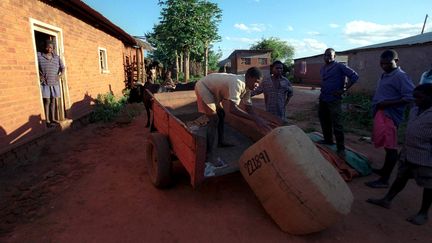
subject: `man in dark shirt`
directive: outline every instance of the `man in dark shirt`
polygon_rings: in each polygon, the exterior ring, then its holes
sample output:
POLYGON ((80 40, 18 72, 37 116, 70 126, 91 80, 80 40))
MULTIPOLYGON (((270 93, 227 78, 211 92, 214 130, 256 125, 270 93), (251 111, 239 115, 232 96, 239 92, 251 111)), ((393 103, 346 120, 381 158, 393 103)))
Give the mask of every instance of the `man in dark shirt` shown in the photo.
POLYGON ((58 123, 55 120, 56 104, 61 93, 60 88, 59 76, 64 72, 64 66, 59 56, 54 53, 54 46, 53 41, 47 40, 45 44, 45 49, 43 53, 38 52, 38 60, 39 74, 44 107, 47 126, 51 126, 55 123, 58 123))
POLYGON ((359 76, 353 69, 341 63, 335 62, 335 50, 331 48, 327 48, 324 54, 325 65, 320 69, 321 83, 321 93, 319 99, 319 116, 324 138, 325 139, 319 143, 328 144, 334 144, 333 139, 333 131, 335 136, 338 155, 344 158, 345 154, 344 135, 342 121, 341 96, 346 91, 358 80, 359 76), (346 77, 350 80, 346 84, 346 77))

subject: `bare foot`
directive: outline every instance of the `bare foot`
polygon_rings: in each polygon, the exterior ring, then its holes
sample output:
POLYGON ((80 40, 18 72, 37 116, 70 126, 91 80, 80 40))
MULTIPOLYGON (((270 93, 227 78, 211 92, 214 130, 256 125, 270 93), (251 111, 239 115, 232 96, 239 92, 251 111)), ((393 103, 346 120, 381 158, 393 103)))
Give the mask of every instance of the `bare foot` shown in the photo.
POLYGON ((407 218, 406 220, 411 223, 415 225, 421 225, 425 224, 428 220, 428 216, 423 214, 417 214, 407 218))
POLYGON ((382 208, 390 209, 391 207, 391 202, 385 199, 367 199, 366 202, 379 206, 384 207, 382 208))

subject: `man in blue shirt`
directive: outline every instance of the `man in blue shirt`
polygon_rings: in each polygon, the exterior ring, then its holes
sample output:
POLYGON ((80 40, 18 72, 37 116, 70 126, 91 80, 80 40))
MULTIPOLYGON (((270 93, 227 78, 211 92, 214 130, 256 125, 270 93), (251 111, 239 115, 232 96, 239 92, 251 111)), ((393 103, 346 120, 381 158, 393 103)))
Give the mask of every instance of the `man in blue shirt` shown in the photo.
POLYGON ((398 65, 398 53, 392 49, 383 51, 380 58, 380 65, 384 72, 378 82, 377 87, 372 102, 372 109, 374 120, 374 126, 372 134, 372 139, 376 148, 383 147, 386 152, 384 164, 381 169, 372 169, 376 174, 381 175, 379 179, 372 181, 366 182, 366 185, 373 188, 383 188, 388 187, 388 181, 392 171, 398 160, 397 137, 397 129, 402 121, 404 112, 407 105, 413 101, 413 95, 414 85, 411 79, 398 65))
POLYGON ((321 93, 319 99, 319 117, 324 139, 324 140, 319 143, 333 145, 333 131, 336 141, 338 156, 344 157, 345 155, 344 134, 342 122, 341 96, 346 91, 358 80, 359 76, 355 71, 346 65, 335 61, 335 50, 331 48, 325 49, 324 57, 325 65, 320 69, 321 83, 321 93), (350 80, 346 84, 346 77, 350 80))

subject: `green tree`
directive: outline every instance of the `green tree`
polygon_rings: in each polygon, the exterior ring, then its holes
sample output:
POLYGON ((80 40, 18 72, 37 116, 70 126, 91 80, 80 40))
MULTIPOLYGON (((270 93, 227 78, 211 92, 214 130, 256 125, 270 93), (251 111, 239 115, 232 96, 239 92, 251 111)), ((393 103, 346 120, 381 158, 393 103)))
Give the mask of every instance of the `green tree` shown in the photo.
POLYGON ((218 63, 222 56, 223 55, 221 50, 219 48, 217 52, 216 52, 210 49, 208 57, 208 70, 213 71, 217 71, 219 70, 218 63))
POLYGON ((221 11, 216 4, 203 0, 160 0, 159 3, 162 7, 160 19, 160 23, 153 28, 153 32, 146 34, 149 42, 157 48, 154 55, 167 64, 172 65, 174 62, 178 71, 184 71, 185 82, 189 80, 189 65, 191 53, 196 57, 198 53, 205 56, 206 50, 208 53, 208 46, 214 41, 220 38, 217 34, 217 26, 221 18, 221 11), (181 55, 183 62, 183 70, 179 70, 179 61, 181 55))
POLYGON ((287 42, 279 39, 280 38, 275 37, 271 37, 267 39, 263 38, 259 41, 254 44, 249 48, 252 50, 272 50, 272 52, 271 57, 273 61, 278 60, 280 60, 289 66, 292 63, 294 55, 294 47, 292 46, 287 42))

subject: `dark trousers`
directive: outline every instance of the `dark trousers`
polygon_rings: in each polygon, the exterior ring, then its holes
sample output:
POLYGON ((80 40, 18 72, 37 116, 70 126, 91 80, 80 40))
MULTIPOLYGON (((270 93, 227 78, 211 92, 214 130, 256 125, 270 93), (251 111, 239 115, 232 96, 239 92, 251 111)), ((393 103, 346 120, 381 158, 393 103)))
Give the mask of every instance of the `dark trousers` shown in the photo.
POLYGON ((318 113, 323 134, 324 140, 328 143, 333 143, 333 131, 335 136, 338 151, 339 150, 345 150, 344 141, 344 134, 342 122, 342 115, 341 100, 339 100, 328 102, 323 101, 319 100, 319 109, 318 113))

